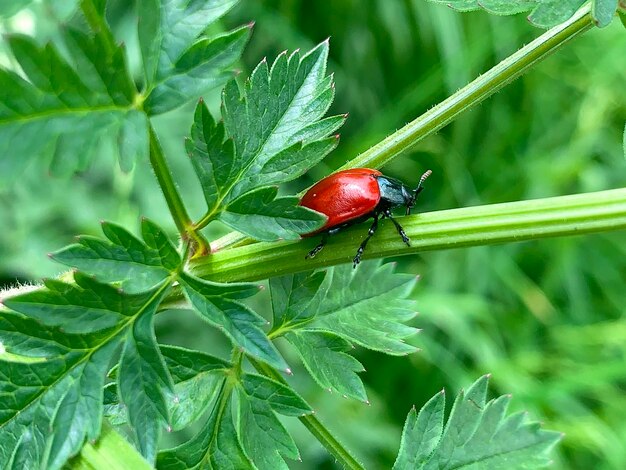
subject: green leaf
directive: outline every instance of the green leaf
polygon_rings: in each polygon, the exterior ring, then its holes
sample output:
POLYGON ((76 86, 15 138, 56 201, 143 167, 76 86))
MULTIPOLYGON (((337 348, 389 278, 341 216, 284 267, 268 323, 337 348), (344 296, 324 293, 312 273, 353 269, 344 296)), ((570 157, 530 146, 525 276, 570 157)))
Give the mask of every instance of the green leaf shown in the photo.
MULTIPOLYGON (((220 385, 223 381, 226 371, 233 366, 228 362, 202 352, 174 346, 160 345, 160 352, 164 358, 166 365, 174 383, 174 399, 167 401, 171 429, 175 431, 183 429, 196 421, 216 400, 220 391, 220 385)), ((118 393, 109 385, 105 390, 105 415, 112 424, 119 426, 126 424, 127 420, 125 409, 119 402, 118 393)))
POLYGON ((162 282, 180 267, 181 259, 170 239, 157 225, 146 219, 142 219, 142 228, 143 242, 118 225, 106 222, 102 222, 102 230, 108 241, 88 236, 79 237, 77 244, 71 245, 51 255, 54 260, 75 268, 92 275, 102 282, 119 282, 124 289, 131 293, 145 291, 162 282))
POLYGON ((119 394, 121 401, 126 407, 128 415, 128 420, 132 427, 141 452, 148 462, 154 462, 161 430, 166 425, 171 428, 165 392, 170 392, 169 400, 172 401, 173 383, 157 345, 153 324, 154 310, 146 310, 137 317, 132 327, 128 332, 118 371, 119 394))
POLYGON ((442 428, 445 400, 443 393, 439 393, 428 402, 416 417, 414 409, 409 413, 403 433, 399 454, 393 470, 416 469, 452 469, 457 468, 506 469, 538 468, 548 465, 550 461, 548 454, 561 437, 560 433, 540 429, 537 423, 526 422, 524 412, 506 416, 506 410, 511 396, 502 396, 487 403, 486 398, 488 376, 483 376, 470 387, 466 393, 461 391, 455 401, 446 426, 442 428))
POLYGON ((382 265, 378 262, 367 262, 354 269, 349 265, 332 268, 326 272, 305 273, 270 279, 270 285, 274 322, 272 337, 283 335, 296 349, 309 373, 321 387, 361 401, 368 402, 364 386, 357 374, 364 370, 363 366, 347 353, 354 348, 353 343, 389 354, 402 355, 417 350, 402 340, 418 331, 403 324, 415 316, 413 302, 406 299, 416 281, 415 276, 393 273, 391 264, 382 265))
POLYGON ((266 377, 254 374, 243 374, 241 381, 241 385, 246 394, 251 397, 268 403, 271 408, 278 413, 287 416, 294 416, 299 417, 313 412, 309 405, 297 393, 287 386, 266 377))
POLYGON ((243 450, 233 422, 233 413, 230 395, 223 392, 220 402, 214 407, 207 422, 201 431, 194 437, 176 448, 160 452, 157 459, 157 468, 162 470, 205 469, 221 470, 226 469, 246 470, 255 468, 243 450))
MULTIPOLYGON (((293 318, 273 330, 280 328, 281 333, 296 329, 303 331, 329 332, 367 348, 394 355, 403 355, 413 352, 417 349, 405 343, 404 339, 419 331, 403 324, 413 318, 416 314, 413 301, 406 299, 416 283, 416 276, 393 272, 393 264, 382 265, 378 262, 369 262, 355 270, 349 265, 339 266, 329 270, 313 301, 299 318, 293 318)), ((275 286, 275 281, 269 287, 275 286)), ((304 303, 301 298, 299 302, 304 303)))
POLYGON ((292 438, 278 419, 267 402, 251 397, 242 392, 238 396, 239 428, 241 433, 241 441, 244 449, 259 470, 289 469, 282 456, 292 459, 299 459, 299 452, 292 438))
POLYGON ((248 192, 231 203, 220 215, 220 220, 234 229, 244 234, 263 241, 272 241, 278 238, 288 240, 299 239, 301 233, 311 232, 320 227, 326 221, 324 216, 304 207, 299 206, 299 197, 276 197, 278 191, 277 187, 265 187, 248 192))
POLYGON ((586 0, 548 0, 544 2, 539 2, 528 18, 534 25, 541 27, 548 28, 561 23, 568 19, 584 4, 586 0))
POLYGON ((393 469, 417 469, 424 465, 437 446, 443 430, 445 405, 445 396, 443 390, 427 402, 417 415, 415 408, 410 411, 404 426, 400 448, 398 456, 393 469))
POLYGON ((307 370, 318 384, 329 391, 334 391, 344 396, 353 398, 364 402, 368 402, 364 386, 357 373, 365 370, 360 362, 347 353, 354 349, 351 343, 331 333, 310 331, 300 331, 296 330, 287 334, 286 338, 297 350, 307 370))
MULTIPOLYGON (((18 464, 26 468, 60 468, 69 457, 77 453, 86 439, 94 440, 99 436, 103 411, 103 389, 106 373, 118 347, 123 341, 135 341, 137 349, 143 349, 146 323, 153 314, 166 289, 164 284, 155 290, 135 295, 127 295, 110 286, 98 282, 80 273, 75 273, 75 284, 66 284, 56 281, 47 281, 45 288, 4 300, 4 305, 20 314, 4 312, 0 319, 0 334, 3 346, 9 354, 0 355, 0 385, 4 394, 0 406, 0 466, 4 468, 18 464), (140 333, 130 340, 127 333, 137 329, 140 333)), ((151 357, 146 363, 142 357, 142 367, 156 367, 156 357, 151 357)), ((140 398, 142 390, 133 390, 135 398, 140 398)))
POLYGON ((616 13, 618 4, 618 0, 592 0, 592 15, 598 27, 604 27, 610 24, 612 20, 616 13))
POLYGON ((225 333, 235 345, 241 348, 248 354, 276 368, 289 371, 287 364, 260 327, 268 323, 266 320, 241 303, 237 299, 248 297, 259 291, 257 286, 250 284, 222 284, 205 281, 184 273, 180 277, 180 283, 189 301, 198 312, 210 323, 225 333))
POLYGON ((272 304, 274 330, 278 329, 282 325, 305 319, 315 314, 316 307, 312 307, 313 299, 323 297, 326 289, 319 289, 326 276, 326 271, 319 271, 313 273, 309 272, 305 273, 301 273, 272 278, 269 280, 271 300, 272 304))
POLYGON ((337 137, 328 137, 339 128, 345 120, 345 115, 322 119, 333 99, 334 91, 331 77, 326 75, 326 63, 328 55, 328 43, 324 42, 302 57, 296 52, 289 57, 284 53, 279 55, 270 69, 265 60, 260 63, 246 82, 242 95, 235 80, 227 84, 222 97, 222 122, 216 123, 203 102, 199 103, 186 147, 202 186, 208 209, 199 225, 203 226, 215 219, 221 220, 235 229, 260 240, 295 239, 302 233, 311 232, 323 224, 324 218, 299 206, 296 198, 275 198, 277 193, 273 185, 296 179, 325 157, 337 144, 337 137))
MULTIPOLYGON (((431 2, 444 4, 456 10, 464 12, 477 10, 482 8, 490 13, 500 15, 512 15, 528 11, 532 11, 528 19, 536 26, 547 28, 557 25, 567 20, 584 4, 586 0, 430 0, 431 2)), ((610 11, 612 7, 611 17, 615 12, 617 0, 594 0, 594 3, 602 4, 595 6, 599 16, 594 15, 599 26, 604 26, 610 11)))
POLYGON ((201 1, 175 0, 160 1, 152 0, 140 0, 139 5, 139 40, 147 86, 145 108, 150 115, 159 114, 179 106, 209 89, 220 86, 232 77, 232 72, 226 71, 239 59, 250 33, 250 26, 243 27, 229 33, 212 37, 206 36, 204 32, 208 26, 215 22, 236 4, 238 0, 214 0, 210 2, 201 1))
POLYGON ((174 68, 163 78, 156 83, 147 98, 144 106, 149 115, 154 115, 160 114, 175 108, 197 97, 208 90, 219 87, 232 77, 233 73, 228 69, 236 63, 249 39, 251 26, 244 26, 229 33, 211 38, 203 38, 191 46, 177 61, 174 68))
POLYGON ((147 134, 136 134, 132 148, 133 155, 128 155, 126 120, 131 120, 135 129, 146 129, 145 116, 132 110, 136 91, 127 70, 123 47, 109 47, 104 34, 90 35, 68 28, 63 33, 68 50, 70 63, 52 45, 38 46, 32 38, 20 35, 7 36, 6 41, 27 79, 8 69, 0 69, 0 147, 0 153, 5 156, 0 162, 0 173, 5 182, 11 181, 36 157, 52 156, 51 170, 57 174, 66 174, 84 168, 103 144, 122 142, 118 146, 122 168, 129 169, 133 157, 147 152, 147 134))

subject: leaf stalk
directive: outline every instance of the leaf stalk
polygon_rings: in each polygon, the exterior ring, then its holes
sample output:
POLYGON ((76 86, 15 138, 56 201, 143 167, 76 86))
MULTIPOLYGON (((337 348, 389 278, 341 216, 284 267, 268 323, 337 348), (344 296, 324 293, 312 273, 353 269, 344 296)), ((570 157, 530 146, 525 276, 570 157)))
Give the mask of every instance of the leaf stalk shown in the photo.
POLYGON ((193 241, 194 245, 192 252, 196 255, 207 255, 210 251, 210 247, 209 243, 200 233, 196 231, 176 186, 168 166, 161 146, 153 127, 149 124, 150 162, 164 196, 169 209, 179 232, 184 241, 188 240, 193 241))

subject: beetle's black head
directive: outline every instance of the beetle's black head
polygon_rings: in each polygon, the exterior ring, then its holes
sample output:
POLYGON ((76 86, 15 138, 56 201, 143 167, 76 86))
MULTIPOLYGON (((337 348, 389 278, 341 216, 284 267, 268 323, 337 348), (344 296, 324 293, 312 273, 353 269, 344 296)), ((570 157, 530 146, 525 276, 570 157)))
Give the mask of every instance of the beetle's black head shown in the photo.
POLYGON ((426 179, 432 174, 432 170, 427 170, 420 178, 419 182, 415 190, 411 192, 410 190, 403 186, 403 195, 405 198, 406 211, 406 215, 409 215, 411 210, 415 203, 419 194, 423 189, 423 184, 426 179))

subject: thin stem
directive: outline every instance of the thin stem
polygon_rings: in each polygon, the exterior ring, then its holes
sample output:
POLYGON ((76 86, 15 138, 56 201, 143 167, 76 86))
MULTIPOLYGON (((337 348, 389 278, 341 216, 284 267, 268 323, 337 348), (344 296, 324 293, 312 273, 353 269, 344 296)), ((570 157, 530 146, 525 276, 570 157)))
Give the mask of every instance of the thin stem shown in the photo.
MULTIPOLYGON (((317 440, 336 458, 339 465, 346 469, 357 470, 364 470, 364 466, 358 462, 354 456, 347 450, 319 420, 314 414, 310 414, 299 417, 299 419, 317 440)), ((273 368, 263 363, 252 358, 248 357, 252 365, 261 373, 268 377, 285 385, 289 386, 282 376, 273 368)))
POLYGON ((188 214, 171 174, 157 136, 151 124, 149 127, 150 145, 150 160, 152 167, 165 198, 169 209, 180 234, 184 240, 193 240, 196 245, 193 251, 196 255, 209 253, 209 244, 200 233, 193 230, 193 224, 188 214))
POLYGON ((441 129, 459 115, 480 103, 523 74, 538 62, 547 57, 569 41, 593 26, 591 8, 588 3, 566 22, 552 28, 510 56, 430 110, 344 165, 340 169, 359 167, 380 168, 402 152, 412 147, 418 142, 441 129))
MULTIPOLYGON (((552 237, 620 230, 626 229, 626 188, 598 192, 440 211, 397 218, 411 239, 411 247, 407 247, 401 240, 392 224, 384 223, 368 246, 364 258, 377 258, 389 256, 406 255, 426 251, 514 242, 552 237)), ((313 259, 305 260, 304 255, 318 243, 315 237, 302 242, 287 242, 259 243, 218 252, 208 257, 199 258, 191 263, 192 272, 198 276, 223 282, 257 280, 350 262, 364 235, 363 225, 358 225, 332 237, 326 248, 313 259)))

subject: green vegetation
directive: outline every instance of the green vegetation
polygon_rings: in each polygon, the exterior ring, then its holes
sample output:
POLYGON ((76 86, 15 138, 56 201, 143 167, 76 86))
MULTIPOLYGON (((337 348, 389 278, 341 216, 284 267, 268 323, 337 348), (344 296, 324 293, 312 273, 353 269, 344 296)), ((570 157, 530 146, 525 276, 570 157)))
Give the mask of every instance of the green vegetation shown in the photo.
POLYGON ((554 461, 554 468, 622 469, 626 464, 626 322, 624 316, 626 197, 626 109, 623 26, 626 5, 615 0, 541 2, 385 0, 324 2, 140 0, 131 5, 120 0, 22 1, 0 6, 0 186, 0 281, 13 289, 0 293, 0 465, 12 468, 288 468, 457 468, 536 468, 554 461), (401 220, 413 242, 408 249, 385 222, 365 252, 369 260, 354 271, 349 263, 366 229, 358 225, 334 237, 318 258, 303 260, 316 241, 298 238, 322 225, 322 216, 298 205, 297 193, 337 168, 384 165, 385 173, 411 183, 428 167, 434 171, 413 215, 401 220), (458 398, 447 409, 442 388, 458 398))

